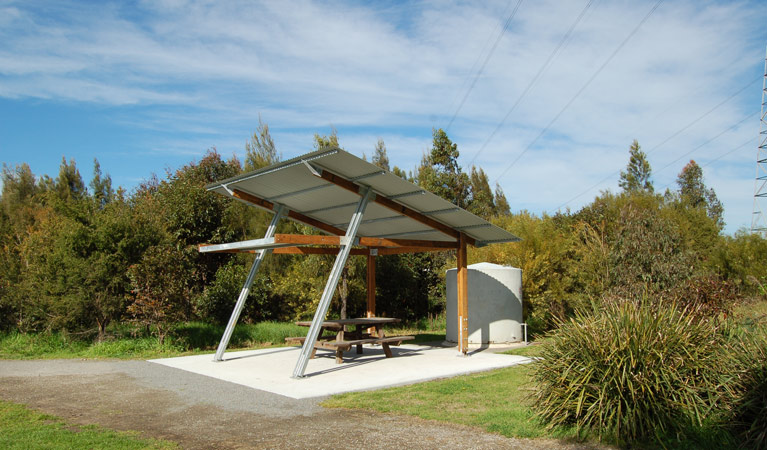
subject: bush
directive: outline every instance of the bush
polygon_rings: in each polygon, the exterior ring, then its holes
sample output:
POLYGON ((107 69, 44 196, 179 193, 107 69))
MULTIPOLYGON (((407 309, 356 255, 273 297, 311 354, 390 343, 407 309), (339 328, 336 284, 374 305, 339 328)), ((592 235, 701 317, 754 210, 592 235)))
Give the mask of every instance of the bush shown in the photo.
POLYGON ((630 303, 606 302, 602 310, 590 315, 578 314, 560 327, 542 345, 542 359, 535 363, 533 375, 537 385, 534 406, 540 417, 551 425, 575 425, 579 431, 586 431, 617 442, 666 441, 670 436, 682 437, 689 430, 701 427, 724 398, 717 390, 721 385, 717 369, 727 366, 721 350, 724 340, 721 333, 711 321, 699 321, 676 306, 651 306, 651 302, 630 303))
POLYGON ((740 349, 737 353, 740 372, 738 391, 736 398, 733 417, 730 421, 730 428, 739 437, 741 444, 744 448, 767 449, 767 335, 758 333, 744 336, 739 343, 740 349))

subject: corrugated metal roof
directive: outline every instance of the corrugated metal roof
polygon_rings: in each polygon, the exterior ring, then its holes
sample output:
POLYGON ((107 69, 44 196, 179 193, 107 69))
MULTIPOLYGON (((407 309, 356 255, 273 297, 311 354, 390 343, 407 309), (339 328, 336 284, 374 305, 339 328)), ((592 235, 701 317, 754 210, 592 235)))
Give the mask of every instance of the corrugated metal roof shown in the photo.
MULTIPOLYGON (((345 230, 359 200, 359 195, 318 176, 322 173, 329 173, 362 187, 369 187, 379 197, 383 197, 417 212, 475 240, 477 246, 495 243, 519 241, 518 237, 414 184, 340 149, 313 152, 258 170, 207 185, 207 189, 234 198, 233 191, 238 190, 272 203, 285 205, 289 209, 321 222, 345 230)), ((357 236, 443 241, 455 241, 455 238, 408 216, 375 202, 369 202, 357 236)))

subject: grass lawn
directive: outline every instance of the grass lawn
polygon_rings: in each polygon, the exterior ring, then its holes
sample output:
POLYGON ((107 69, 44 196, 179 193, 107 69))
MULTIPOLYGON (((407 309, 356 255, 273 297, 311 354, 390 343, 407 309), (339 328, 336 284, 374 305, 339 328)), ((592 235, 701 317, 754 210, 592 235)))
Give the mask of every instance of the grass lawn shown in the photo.
POLYGON ((89 448, 108 449, 178 449, 178 445, 172 442, 140 438, 137 433, 117 432, 91 425, 87 426, 76 426, 68 424, 56 417, 39 413, 18 404, 0 401, 0 448, 7 449, 32 449, 36 448, 55 449, 89 448))
MULTIPOLYGON (((93 336, 87 337, 70 335, 63 333, 0 333, 0 359, 114 358, 127 359, 147 359, 206 353, 214 351, 224 330, 224 326, 197 322, 191 322, 177 325, 172 333, 161 346, 156 338, 129 325, 115 325, 108 330, 108 336, 103 342, 96 342, 93 336)), ((292 323, 266 321, 253 324, 238 324, 232 336, 227 350, 249 349, 285 346, 285 337, 306 335, 308 328, 298 326, 292 323)), ((414 343, 440 342, 445 340, 444 330, 420 330, 414 327, 404 326, 387 330, 388 335, 415 335, 414 343)))
POLYGON ((477 426, 491 432, 496 432, 508 437, 518 437, 535 438, 539 437, 570 438, 575 437, 575 430, 560 428, 549 430, 535 419, 526 398, 530 391, 529 367, 522 365, 487 372, 375 391, 352 393, 337 395, 323 402, 322 406, 333 408, 361 408, 390 413, 408 414, 427 419, 477 426))

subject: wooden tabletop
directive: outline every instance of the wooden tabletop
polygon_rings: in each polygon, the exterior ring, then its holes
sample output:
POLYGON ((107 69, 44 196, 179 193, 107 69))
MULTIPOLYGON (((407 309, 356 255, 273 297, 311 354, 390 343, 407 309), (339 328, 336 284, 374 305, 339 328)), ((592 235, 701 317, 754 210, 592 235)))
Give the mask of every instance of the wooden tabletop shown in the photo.
MULTIPOLYGON (((375 317, 371 318, 356 318, 332 320, 325 320, 322 324, 323 327, 330 328, 334 328, 341 327, 345 325, 366 325, 371 326, 387 324, 400 322, 400 319, 394 318, 375 317)), ((310 321, 298 321, 296 325, 308 327, 313 323, 310 321)))

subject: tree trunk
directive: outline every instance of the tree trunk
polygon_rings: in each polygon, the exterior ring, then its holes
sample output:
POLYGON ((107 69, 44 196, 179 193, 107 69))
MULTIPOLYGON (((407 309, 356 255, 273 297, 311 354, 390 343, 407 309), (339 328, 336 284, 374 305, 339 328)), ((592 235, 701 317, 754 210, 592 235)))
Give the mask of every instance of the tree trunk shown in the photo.
POLYGON ((340 317, 342 320, 347 318, 347 310, 348 288, 348 271, 345 266, 342 272, 342 284, 340 293, 341 305, 340 317))

